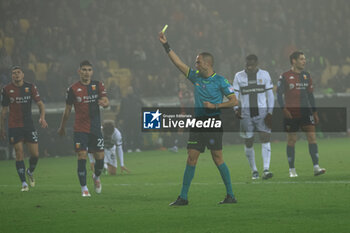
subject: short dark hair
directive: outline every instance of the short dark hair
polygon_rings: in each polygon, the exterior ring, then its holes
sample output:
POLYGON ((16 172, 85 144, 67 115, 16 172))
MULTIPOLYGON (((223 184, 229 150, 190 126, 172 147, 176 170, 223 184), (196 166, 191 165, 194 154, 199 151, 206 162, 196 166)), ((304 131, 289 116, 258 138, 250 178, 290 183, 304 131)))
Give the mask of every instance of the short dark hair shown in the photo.
POLYGON ((87 60, 85 60, 81 62, 79 66, 79 68, 82 68, 84 66, 88 66, 92 67, 92 64, 87 60))
POLYGON ((291 65, 292 63, 293 65, 292 61, 293 59, 296 60, 298 59, 300 55, 304 55, 305 54, 301 51, 294 51, 289 57, 291 65))
POLYGON ((247 56, 246 59, 247 63, 249 61, 257 62, 258 60, 258 58, 255 54, 251 54, 247 56))
POLYGON ((198 54, 203 57, 203 59, 210 62, 212 67, 214 64, 214 59, 213 55, 208 52, 201 52, 203 53, 198 54))
POLYGON ((11 71, 18 69, 20 69, 23 73, 23 69, 20 67, 22 66, 16 65, 11 67, 11 71))

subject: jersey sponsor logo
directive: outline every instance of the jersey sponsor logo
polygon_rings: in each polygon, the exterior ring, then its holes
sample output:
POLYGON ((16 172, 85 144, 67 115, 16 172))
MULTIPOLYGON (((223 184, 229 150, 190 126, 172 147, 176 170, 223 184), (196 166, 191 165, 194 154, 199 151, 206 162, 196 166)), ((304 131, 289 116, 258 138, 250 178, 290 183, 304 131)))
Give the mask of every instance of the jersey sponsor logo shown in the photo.
POLYGON ((14 90, 10 89, 12 90, 9 90, 9 93, 14 93, 14 90))
POLYGON ((92 103, 96 102, 96 99, 98 99, 98 94, 94 94, 96 95, 83 96, 83 103, 92 103))
POLYGON ((81 103, 92 103, 96 102, 96 99, 98 99, 98 95, 96 94, 94 95, 84 96, 80 97, 82 96, 76 96, 76 102, 81 103))
POLYGON ((251 86, 242 87, 241 89, 241 93, 244 95, 248 94, 261 93, 265 92, 265 86, 263 85, 249 85, 251 86))
POLYGON ((30 90, 29 87, 25 87, 25 92, 28 93, 29 93, 30 90))
POLYGON ((258 83, 261 84, 263 83, 263 80, 262 79, 258 79, 258 83))
POLYGON ((79 88, 78 87, 77 92, 81 92, 82 90, 83 89, 79 88))
POLYGON ((303 90, 307 88, 309 84, 307 83, 296 83, 296 89, 301 90, 303 90))
POLYGON ((24 104, 30 102, 31 98, 31 96, 24 96, 22 97, 16 97, 15 99, 11 97, 10 98, 10 103, 14 103, 14 102, 18 104, 24 104))
POLYGON ((294 76, 290 76, 289 78, 290 80, 295 79, 294 76))

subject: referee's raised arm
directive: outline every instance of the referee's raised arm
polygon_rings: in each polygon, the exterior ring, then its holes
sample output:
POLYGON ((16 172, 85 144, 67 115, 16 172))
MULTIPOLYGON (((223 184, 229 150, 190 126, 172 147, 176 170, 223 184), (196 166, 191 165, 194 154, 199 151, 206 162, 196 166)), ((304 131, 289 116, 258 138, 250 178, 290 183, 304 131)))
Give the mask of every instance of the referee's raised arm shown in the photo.
POLYGON ((186 77, 189 71, 189 66, 188 66, 182 62, 182 61, 172 49, 171 50, 167 40, 167 39, 163 32, 159 32, 159 39, 163 46, 166 52, 171 60, 180 71, 181 71, 186 77))

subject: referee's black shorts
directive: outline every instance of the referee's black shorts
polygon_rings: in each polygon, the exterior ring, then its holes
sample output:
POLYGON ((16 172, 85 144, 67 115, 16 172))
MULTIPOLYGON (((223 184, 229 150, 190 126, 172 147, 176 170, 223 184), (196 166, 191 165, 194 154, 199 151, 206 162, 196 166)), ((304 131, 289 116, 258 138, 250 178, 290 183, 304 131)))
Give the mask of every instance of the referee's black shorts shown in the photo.
MULTIPOLYGON (((222 146, 223 130, 222 123, 220 128, 192 128, 190 129, 189 138, 187 145, 187 149, 194 149, 200 151, 202 154, 205 150, 205 146, 206 147, 211 150, 222 150, 222 146)), ((220 120, 220 116, 217 116, 213 117, 201 117, 196 119, 205 121, 209 118, 215 118, 215 120, 220 120)))

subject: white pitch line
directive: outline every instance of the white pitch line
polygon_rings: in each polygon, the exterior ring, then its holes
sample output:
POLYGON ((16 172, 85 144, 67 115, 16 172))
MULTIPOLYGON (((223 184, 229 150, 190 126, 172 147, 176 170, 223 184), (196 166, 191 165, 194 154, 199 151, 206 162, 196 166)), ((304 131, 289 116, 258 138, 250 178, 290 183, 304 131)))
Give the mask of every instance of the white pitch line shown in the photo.
MULTIPOLYGON (((336 180, 332 181, 275 181, 277 182, 269 181, 262 181, 232 182, 232 185, 259 185, 290 184, 350 184, 350 180, 340 180, 334 181, 336 180)), ((180 183, 112 183, 114 184, 108 183, 103 183, 103 180, 102 182, 104 186, 177 186, 182 184, 180 183)), ((73 187, 78 185, 57 184, 43 185, 38 184, 39 187, 73 187)), ((222 185, 222 183, 203 183, 193 182, 192 185, 201 185, 205 186, 214 185, 222 185)), ((16 187, 19 185, 11 184, 0 184, 0 187, 16 187)))

